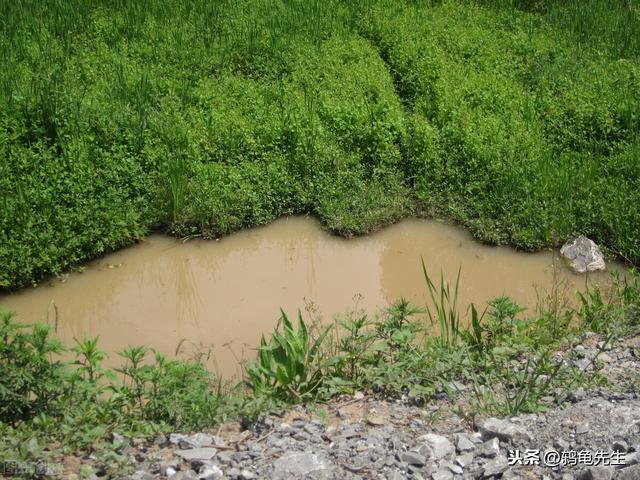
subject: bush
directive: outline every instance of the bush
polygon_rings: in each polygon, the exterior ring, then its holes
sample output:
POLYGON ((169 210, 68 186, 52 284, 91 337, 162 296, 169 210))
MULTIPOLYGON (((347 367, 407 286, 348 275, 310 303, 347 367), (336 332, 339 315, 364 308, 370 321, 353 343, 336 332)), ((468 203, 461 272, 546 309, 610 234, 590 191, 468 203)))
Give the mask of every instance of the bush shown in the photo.
POLYGON ((41 414, 60 411, 60 395, 62 394, 66 371, 62 363, 52 359, 52 355, 61 353, 63 349, 61 343, 49 337, 50 331, 49 326, 38 324, 28 327, 14 322, 10 312, 0 310, 0 422, 13 424, 22 421, 28 421, 41 414))

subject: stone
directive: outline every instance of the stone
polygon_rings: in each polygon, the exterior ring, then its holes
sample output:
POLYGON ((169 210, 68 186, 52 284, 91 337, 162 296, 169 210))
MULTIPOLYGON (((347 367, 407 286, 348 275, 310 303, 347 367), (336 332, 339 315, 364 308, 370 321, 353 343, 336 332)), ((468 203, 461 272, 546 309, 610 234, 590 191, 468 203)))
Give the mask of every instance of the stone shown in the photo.
POLYGON ((219 463, 223 464, 227 464, 231 463, 232 459, 232 454, 226 451, 221 451, 217 453, 216 458, 219 463))
POLYGON ((507 442, 515 441, 518 442, 531 442, 532 440, 530 434, 524 428, 509 421, 491 417, 480 424, 479 429, 485 441, 495 437, 502 441, 507 442))
POLYGON ((640 464, 636 464, 625 468, 619 471, 616 477, 616 480, 636 480, 640 479, 640 464))
POLYGON ((499 441, 497 437, 494 437, 480 445, 475 453, 480 456, 487 458, 495 458, 498 454, 500 450, 500 446, 499 441))
POLYGON ((198 479, 201 480, 214 480, 221 479, 224 475, 222 471, 218 466, 211 464, 206 464, 201 467, 199 472, 198 479))
POLYGON ((508 462, 506 458, 502 457, 498 457, 486 463, 484 467, 483 478, 488 478, 500 476, 504 472, 508 469, 508 462))
POLYGON ((330 466, 326 459, 319 455, 308 452, 292 453, 281 457, 274 462, 274 469, 273 478, 278 480, 298 477, 302 478, 307 476, 313 472, 327 470, 330 466))
POLYGON ((569 395, 569 400, 575 403, 582 401, 586 398, 586 393, 584 389, 585 388, 580 387, 577 389, 569 395))
POLYGON ((171 433, 169 436, 169 442, 173 445, 177 445, 181 442, 180 441, 185 439, 186 435, 181 434, 177 433, 171 433))
POLYGON ((230 478, 234 479, 240 476, 241 472, 239 469, 234 467, 235 468, 231 468, 226 471, 226 476, 230 478))
POLYGON ((432 474, 431 478, 433 479, 431 480, 453 480, 454 476, 452 472, 447 468, 440 468, 439 470, 432 474))
POLYGON ((474 443, 467 436, 463 434, 458 434, 456 437, 456 447, 459 453, 465 453, 474 450, 476 447, 474 443))
POLYGON ((457 457, 455 461, 460 467, 465 468, 473 463, 474 457, 475 456, 471 453, 467 453, 457 457))
POLYGON ((387 475, 387 480, 404 480, 406 477, 401 473, 397 470, 393 470, 390 474, 387 475))
POLYGON ((172 467, 166 467, 162 472, 161 470, 161 474, 167 477, 171 477, 178 471, 172 467))
POLYGON ((611 480, 613 477, 614 469, 611 467, 590 467, 581 472, 578 476, 578 480, 611 480))
POLYGON ((192 435, 185 437, 179 440, 179 445, 184 449, 193 449, 206 447, 214 445, 214 441, 213 436, 205 433, 197 433, 192 435))
POLYGON ((571 269, 578 273, 584 273, 588 271, 604 270, 606 266, 603 255, 597 244, 585 236, 581 235, 564 244, 560 251, 561 255, 567 260, 571 269))
POLYGON ((243 480, 254 480, 258 478, 256 474, 249 470, 245 469, 243 469, 240 473, 240 478, 243 480))
POLYGON ((628 466, 639 464, 640 464, 640 452, 636 451, 631 453, 627 453, 625 456, 625 465, 628 466))
POLYGON ((524 478, 526 478, 519 474, 513 469, 509 468, 502 474, 501 479, 504 480, 520 480, 524 478))
POLYGON ((428 446, 429 446, 433 453, 433 457, 437 460, 445 459, 452 460, 455 455, 455 449, 452 443, 444 436, 435 434, 427 434, 419 437, 418 440, 424 442, 428 446))
POLYGON ((401 460, 411 465, 422 467, 422 466, 426 465, 426 460, 425 456, 424 456, 419 453, 411 451, 405 451, 407 452, 402 452, 401 456, 401 460))
POLYGON ((623 440, 617 440, 619 441, 615 441, 612 445, 612 450, 616 452, 623 452, 623 453, 628 451, 629 447, 627 442, 623 440))
POLYGON ((577 425, 575 431, 576 434, 581 435, 589 432, 589 428, 588 424, 584 423, 581 423, 577 425))
POLYGON ((153 480, 154 476, 150 473, 145 471, 137 471, 128 477, 132 480, 153 480))
POLYGON ((386 424, 387 423, 383 417, 379 416, 372 416, 368 418, 367 419, 367 423, 372 426, 382 426, 386 424))
POLYGON ((208 447, 206 448, 182 449, 175 451, 175 454, 183 459, 183 460, 191 462, 192 461, 201 461, 203 462, 212 459, 216 455, 217 449, 208 447))
POLYGON ((169 480, 198 480, 198 477, 196 473, 192 470, 189 470, 185 471, 181 471, 177 472, 170 477, 169 476, 169 480))

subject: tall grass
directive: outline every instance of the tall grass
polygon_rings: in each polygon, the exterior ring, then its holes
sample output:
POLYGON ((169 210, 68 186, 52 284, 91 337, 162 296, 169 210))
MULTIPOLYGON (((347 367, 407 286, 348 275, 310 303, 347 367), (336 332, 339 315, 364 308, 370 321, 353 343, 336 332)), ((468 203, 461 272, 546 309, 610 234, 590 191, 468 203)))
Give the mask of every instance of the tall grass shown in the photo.
POLYGON ((639 209, 627 208, 640 202, 638 161, 640 104, 637 2, 466 1, 430 2, 285 0, 125 2, 117 0, 37 2, 28 1, 1 4, 0 43, 0 171, 0 286, 14 289, 123 245, 154 227, 185 235, 217 236, 294 212, 317 214, 330 230, 345 235, 365 233, 412 212, 448 217, 463 223, 485 241, 535 249, 558 244, 577 232, 585 234, 636 264, 640 256, 639 209))
POLYGON ((431 323, 439 326, 439 338, 443 346, 447 348, 455 348, 458 342, 461 330, 460 325, 460 316, 458 310, 458 296, 460 281, 461 268, 459 267, 454 286, 452 291, 449 281, 445 281, 443 272, 441 272, 439 286, 435 285, 429 276, 423 258, 421 261, 423 274, 428 292, 431 300, 431 304, 427 306, 427 312, 431 323))

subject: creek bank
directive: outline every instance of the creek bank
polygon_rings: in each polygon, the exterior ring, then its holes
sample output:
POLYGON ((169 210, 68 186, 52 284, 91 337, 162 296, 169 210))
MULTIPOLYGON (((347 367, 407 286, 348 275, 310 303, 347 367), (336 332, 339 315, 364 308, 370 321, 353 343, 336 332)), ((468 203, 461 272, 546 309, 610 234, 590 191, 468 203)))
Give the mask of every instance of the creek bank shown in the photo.
MULTIPOLYGON (((613 479, 627 480, 640 479, 640 335, 620 339, 608 347, 601 336, 586 334, 580 344, 557 354, 557 360, 591 369, 596 362, 608 385, 588 390, 579 388, 569 393, 561 404, 549 405, 549 411, 506 418, 465 416, 457 413, 472 391, 469 385, 455 385, 459 394, 455 401, 442 392, 420 407, 407 397, 391 400, 380 399, 359 392, 352 396, 344 396, 324 405, 313 407, 296 406, 280 416, 269 415, 245 431, 236 423, 224 424, 217 431, 160 435, 152 441, 129 439, 116 434, 113 439, 116 448, 129 462, 130 473, 116 478, 131 480, 201 480, 228 479, 233 480, 306 478, 315 479, 422 479, 445 480, 497 478, 508 479, 557 479, 568 480, 613 479), (584 461, 553 467, 543 465, 542 456, 544 451, 577 452, 584 461), (522 456, 527 449, 540 451, 539 463, 509 465, 509 450, 518 450, 522 456), (588 456, 600 456, 602 450, 612 461, 610 465, 589 465, 588 456)), ((79 461, 94 467, 93 480, 102 472, 90 456, 79 461)))

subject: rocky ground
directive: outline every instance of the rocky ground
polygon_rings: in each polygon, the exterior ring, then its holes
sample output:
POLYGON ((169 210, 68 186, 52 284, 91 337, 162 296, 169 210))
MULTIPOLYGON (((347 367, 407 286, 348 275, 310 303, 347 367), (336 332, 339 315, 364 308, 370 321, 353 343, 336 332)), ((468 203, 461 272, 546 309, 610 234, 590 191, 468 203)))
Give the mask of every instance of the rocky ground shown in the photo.
MULTIPOLYGON (((170 479, 174 480, 251 479, 430 479, 437 480, 501 478, 506 479, 640 479, 640 336, 620 340, 603 351, 601 338, 589 335, 580 345, 559 354, 563 360, 589 369, 595 355, 610 383, 607 387, 587 391, 579 389, 571 393, 563 403, 544 413, 530 414, 509 418, 472 418, 459 414, 445 394, 422 406, 410 405, 406 399, 386 401, 359 394, 313 409, 297 407, 280 417, 271 415, 249 430, 242 431, 238 424, 226 424, 216 431, 160 436, 151 443, 115 436, 114 441, 130 461, 135 472, 123 478, 134 480, 170 479)), ((80 461, 91 463, 90 457, 80 461)))

